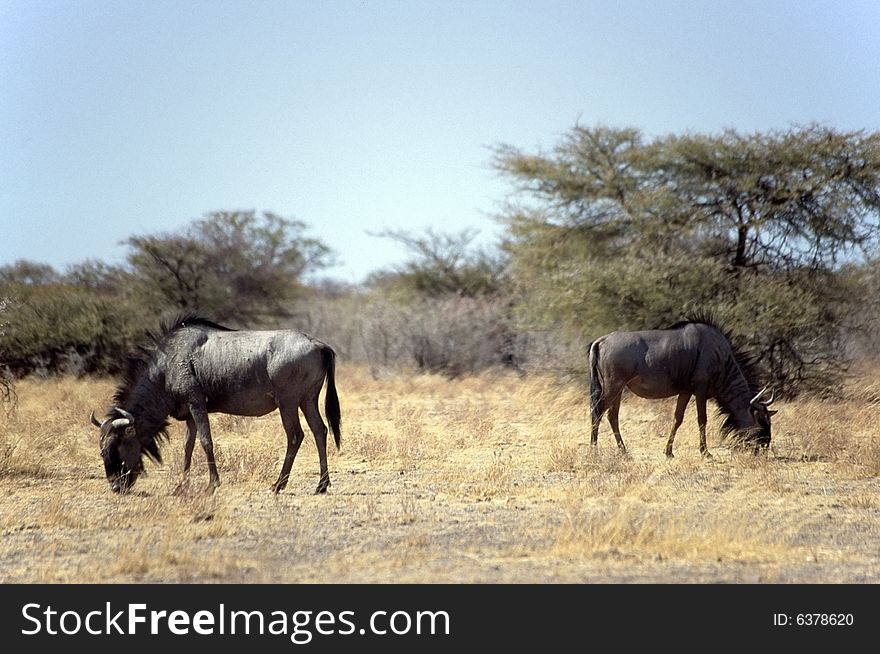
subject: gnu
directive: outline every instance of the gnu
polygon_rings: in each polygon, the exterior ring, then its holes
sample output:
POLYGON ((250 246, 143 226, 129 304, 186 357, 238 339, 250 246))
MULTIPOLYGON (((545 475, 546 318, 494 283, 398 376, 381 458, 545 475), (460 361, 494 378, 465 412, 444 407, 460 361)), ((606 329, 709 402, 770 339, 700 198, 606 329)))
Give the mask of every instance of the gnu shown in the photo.
POLYGON ((166 325, 132 356, 104 420, 99 422, 92 411, 91 422, 100 428, 100 448, 107 478, 114 492, 128 492, 143 471, 143 456, 161 463, 160 443, 167 438, 168 416, 186 422, 187 430, 184 451, 184 480, 188 473, 197 435, 205 452, 210 479, 209 491, 221 484, 215 461, 208 413, 217 412, 242 416, 262 416, 278 408, 287 438, 286 455, 273 492, 285 489, 294 459, 305 436, 297 413, 301 410, 316 440, 321 474, 316 493, 324 493, 330 485, 326 452, 327 428, 318 410, 319 393, 326 379, 325 412, 338 449, 340 442, 340 409, 335 383, 335 353, 328 345, 293 330, 235 331, 191 314, 166 325))
POLYGON ((666 457, 673 457, 673 442, 691 396, 695 396, 700 437, 699 450, 704 457, 711 457, 706 444, 707 399, 714 399, 723 418, 722 435, 734 433, 742 440, 754 445, 756 451, 771 444, 771 416, 777 412, 767 409, 774 399, 773 393, 766 400, 767 386, 758 391, 757 374, 752 358, 732 345, 729 337, 710 317, 700 316, 677 323, 666 329, 628 332, 613 332, 597 339, 589 346, 590 396, 592 425, 591 444, 596 446, 601 418, 606 412, 620 451, 626 451, 619 427, 618 416, 624 387, 642 398, 656 399, 678 396, 672 428, 666 446, 666 457))

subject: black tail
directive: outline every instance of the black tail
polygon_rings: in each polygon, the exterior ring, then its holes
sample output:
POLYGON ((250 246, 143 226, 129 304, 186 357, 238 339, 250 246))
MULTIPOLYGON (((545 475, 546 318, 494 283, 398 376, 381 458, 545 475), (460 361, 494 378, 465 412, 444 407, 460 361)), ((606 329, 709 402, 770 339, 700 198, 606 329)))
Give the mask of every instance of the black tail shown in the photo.
POLYGON ((341 431, 341 414, 339 401, 335 384, 335 363, 336 355, 333 349, 323 344, 322 350, 323 362, 326 374, 325 414, 334 437, 337 449, 340 449, 341 431))
POLYGON ((599 377, 598 369, 599 357, 599 340, 592 342, 589 347, 590 395, 591 418, 594 424, 601 419, 604 409, 602 406, 602 395, 603 391, 599 377))

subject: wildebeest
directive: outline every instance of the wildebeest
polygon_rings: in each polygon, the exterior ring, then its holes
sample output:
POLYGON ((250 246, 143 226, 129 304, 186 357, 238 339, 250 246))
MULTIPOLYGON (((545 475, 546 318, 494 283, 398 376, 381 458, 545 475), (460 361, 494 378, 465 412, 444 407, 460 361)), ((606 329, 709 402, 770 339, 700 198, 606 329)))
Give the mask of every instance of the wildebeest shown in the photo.
POLYGON ((184 447, 184 480, 188 474, 196 435, 204 448, 210 477, 209 491, 221 484, 215 462, 208 414, 216 412, 242 416, 262 416, 278 408, 287 438, 286 457, 272 491, 279 492, 286 486, 293 462, 304 436, 297 411, 301 409, 316 441, 320 465, 320 480, 315 493, 325 492, 330 484, 326 453, 327 428, 318 410, 319 393, 326 378, 325 413, 339 449, 341 413, 335 383, 335 353, 330 346, 294 330, 264 330, 236 331, 194 315, 184 315, 164 324, 158 334, 148 334, 148 344, 140 347, 128 360, 127 368, 113 396, 113 405, 99 423, 92 411, 91 422, 100 428, 100 448, 108 481, 114 492, 129 491, 143 469, 143 456, 161 463, 160 443, 167 438, 168 416, 186 422, 187 429, 184 447))
POLYGON ((592 425, 591 444, 596 445, 601 418, 606 409, 619 449, 626 451, 619 429, 618 416, 624 387, 642 398, 655 399, 678 396, 673 423, 665 451, 667 457, 672 457, 673 442, 691 396, 695 396, 700 437, 700 453, 706 457, 711 457, 706 445, 707 399, 714 399, 724 420, 720 431, 725 435, 735 433, 744 441, 754 444, 756 453, 759 447, 769 446, 771 435, 770 417, 777 412, 767 409, 775 397, 763 400, 768 387, 758 390, 756 366, 751 356, 732 345, 729 335, 716 325, 711 316, 695 316, 665 329, 627 332, 613 332, 597 339, 589 347, 590 395, 592 425))

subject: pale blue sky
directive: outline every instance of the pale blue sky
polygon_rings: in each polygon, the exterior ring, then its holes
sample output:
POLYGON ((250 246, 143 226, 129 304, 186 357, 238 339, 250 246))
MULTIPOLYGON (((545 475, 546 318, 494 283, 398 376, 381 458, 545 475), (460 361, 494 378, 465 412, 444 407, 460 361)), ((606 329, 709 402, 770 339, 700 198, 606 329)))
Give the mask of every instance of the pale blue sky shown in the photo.
POLYGON ((63 267, 88 258, 122 262, 127 236, 173 230, 212 210, 255 209, 300 219, 337 252, 340 264, 324 274, 357 282, 370 271, 400 261, 401 249, 366 232, 389 228, 458 230, 474 226, 489 242, 499 229, 491 218, 511 188, 489 168, 491 145, 503 142, 529 149, 550 148, 576 123, 639 127, 648 135, 687 131, 766 130, 815 121, 842 129, 880 130, 880 1, 532 1, 255 1, 0 0, 0 266, 23 257, 63 267))

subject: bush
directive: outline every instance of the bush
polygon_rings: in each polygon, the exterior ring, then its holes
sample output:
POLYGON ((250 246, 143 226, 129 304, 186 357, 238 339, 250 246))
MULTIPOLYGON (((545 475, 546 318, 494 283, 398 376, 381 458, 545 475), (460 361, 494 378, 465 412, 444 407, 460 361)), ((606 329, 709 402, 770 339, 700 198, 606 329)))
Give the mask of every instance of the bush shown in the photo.
POLYGON ((114 373, 118 371, 124 356, 141 330, 137 314, 122 299, 101 297, 90 291, 70 284, 56 282, 42 285, 8 284, 3 291, 7 298, 6 322, 0 336, 0 359, 16 377, 33 372, 44 375, 55 373, 114 373))
POLYGON ((343 358, 368 363, 374 377, 391 368, 408 368, 423 372, 437 373, 452 378, 475 373, 494 366, 518 366, 521 359, 517 339, 509 324, 508 302, 486 297, 462 297, 453 295, 435 299, 418 298, 405 301, 390 298, 381 291, 355 293, 347 296, 313 301, 302 307, 302 312, 293 325, 331 344, 343 358))

